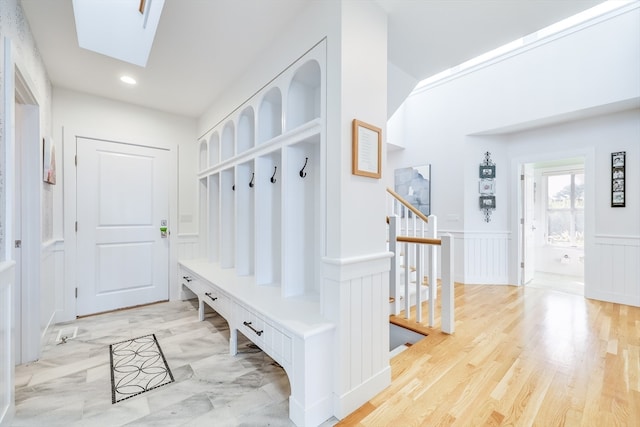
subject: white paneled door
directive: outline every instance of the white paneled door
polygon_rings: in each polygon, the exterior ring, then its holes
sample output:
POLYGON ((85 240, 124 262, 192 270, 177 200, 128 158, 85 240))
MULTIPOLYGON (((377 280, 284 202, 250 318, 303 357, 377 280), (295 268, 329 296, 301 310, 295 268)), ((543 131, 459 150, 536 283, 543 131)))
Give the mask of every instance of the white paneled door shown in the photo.
POLYGON ((169 179, 169 154, 168 150, 85 138, 77 138, 77 151, 77 315, 80 316, 169 299, 168 277, 169 245, 168 235, 163 235, 161 228, 167 226, 169 211, 168 191, 169 179))

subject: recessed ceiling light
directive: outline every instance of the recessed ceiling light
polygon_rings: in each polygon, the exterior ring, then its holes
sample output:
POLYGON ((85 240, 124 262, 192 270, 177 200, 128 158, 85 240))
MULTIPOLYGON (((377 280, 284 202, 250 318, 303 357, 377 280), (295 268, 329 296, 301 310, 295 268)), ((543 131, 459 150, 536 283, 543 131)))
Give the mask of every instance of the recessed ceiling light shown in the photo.
POLYGON ((137 83, 135 79, 129 76, 125 75, 120 77, 120 80, 125 83, 130 85, 134 85, 137 83))

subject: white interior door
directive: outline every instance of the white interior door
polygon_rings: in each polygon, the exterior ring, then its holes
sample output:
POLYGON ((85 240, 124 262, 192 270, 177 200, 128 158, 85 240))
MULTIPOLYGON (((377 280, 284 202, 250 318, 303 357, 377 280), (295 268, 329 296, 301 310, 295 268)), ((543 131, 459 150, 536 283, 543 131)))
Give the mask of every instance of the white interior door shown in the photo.
POLYGON ((77 280, 77 314, 80 316, 169 299, 168 279, 169 239, 161 234, 161 226, 167 226, 169 214, 168 191, 169 151, 161 149, 85 138, 77 138, 77 280))
POLYGON ((523 212, 523 219, 522 223, 523 229, 523 246, 522 277, 523 285, 533 280, 535 269, 535 232, 536 228, 535 223, 535 189, 533 165, 529 164, 523 165, 522 178, 523 212))

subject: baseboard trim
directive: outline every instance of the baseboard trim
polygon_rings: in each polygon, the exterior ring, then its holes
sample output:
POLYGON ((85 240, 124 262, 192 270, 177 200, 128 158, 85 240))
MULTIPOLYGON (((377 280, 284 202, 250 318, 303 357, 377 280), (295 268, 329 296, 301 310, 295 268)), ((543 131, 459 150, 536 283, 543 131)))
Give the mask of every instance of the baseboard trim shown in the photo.
POLYGON ((391 367, 388 365, 387 367, 358 386, 344 394, 340 396, 334 395, 334 414, 338 419, 342 419, 356 410, 370 400, 376 395, 386 388, 391 384, 391 367))

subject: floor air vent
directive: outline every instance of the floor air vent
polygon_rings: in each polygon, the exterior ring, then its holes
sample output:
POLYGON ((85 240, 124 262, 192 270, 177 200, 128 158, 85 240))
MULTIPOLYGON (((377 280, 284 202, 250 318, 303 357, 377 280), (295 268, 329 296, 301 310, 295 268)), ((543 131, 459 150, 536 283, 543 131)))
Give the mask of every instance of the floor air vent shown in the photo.
POLYGON ((76 338, 78 330, 78 328, 76 327, 65 327, 60 330, 58 334, 56 339, 56 343, 63 343, 71 339, 72 339, 76 338))

